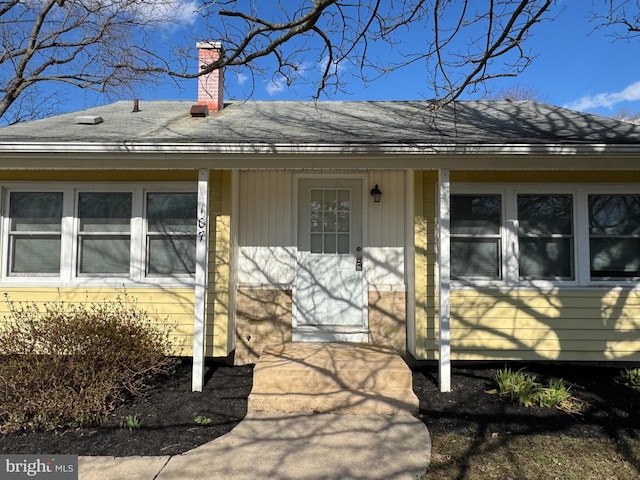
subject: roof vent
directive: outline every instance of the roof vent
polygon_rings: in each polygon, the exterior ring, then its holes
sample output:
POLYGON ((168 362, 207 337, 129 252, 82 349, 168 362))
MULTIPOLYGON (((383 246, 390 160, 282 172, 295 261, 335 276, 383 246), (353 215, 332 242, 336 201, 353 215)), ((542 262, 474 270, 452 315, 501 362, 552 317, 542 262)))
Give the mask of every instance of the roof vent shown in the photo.
POLYGON ((87 115, 83 116, 79 116, 74 118, 75 123, 78 124, 82 124, 93 125, 98 124, 103 122, 103 118, 99 116, 90 115, 87 115))
POLYGON ((190 113, 192 117, 207 117, 209 113, 209 110, 207 105, 196 105, 192 105, 192 106, 190 110, 190 113))

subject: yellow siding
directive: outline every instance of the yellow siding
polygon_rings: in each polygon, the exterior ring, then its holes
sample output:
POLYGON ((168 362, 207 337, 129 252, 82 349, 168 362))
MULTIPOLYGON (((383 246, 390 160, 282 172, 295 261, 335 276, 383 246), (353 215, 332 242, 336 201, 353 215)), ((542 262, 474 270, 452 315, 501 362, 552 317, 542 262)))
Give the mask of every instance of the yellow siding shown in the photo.
MULTIPOLYGON (((193 352, 193 317, 194 293, 193 289, 170 289, 132 288, 126 290, 127 297, 134 299, 138 308, 147 312, 150 317, 159 324, 171 326, 174 330, 172 341, 174 345, 174 350, 173 354, 181 356, 191 356, 193 352)), ((124 299, 124 289, 96 288, 53 288, 49 287, 17 288, 2 288, 2 294, 8 294, 11 301, 16 302, 34 302, 38 304, 59 300, 70 303, 75 302, 108 302, 119 296, 124 299)), ((3 300, 0 304, 0 318, 4 318, 8 314, 7 305, 3 300)))
POLYGON ((435 219, 436 214, 435 193, 437 174, 433 172, 417 172, 415 178, 415 195, 416 199, 414 223, 415 263, 415 346, 408 346, 415 358, 422 359, 433 358, 433 346, 429 349, 435 330, 436 317, 434 313, 435 303, 435 292, 434 288, 435 276, 435 219))
POLYGON ((233 333, 230 327, 230 305, 231 241, 231 174, 227 171, 216 171, 211 173, 210 232, 209 277, 209 287, 207 301, 207 324, 205 330, 205 356, 225 357, 231 354, 233 333))
POLYGON ((103 170, 81 171, 16 171, 6 170, 0 172, 0 181, 62 181, 66 182, 71 181, 108 182, 112 181, 119 182, 169 181, 190 181, 197 182, 198 175, 197 171, 181 170, 144 171, 130 170, 103 170))
POLYGON ((451 171, 451 182, 477 182, 496 183, 500 182, 529 183, 615 183, 640 182, 640 171, 627 171, 623 172, 609 171, 585 172, 555 171, 551 173, 539 171, 518 171, 514 172, 502 171, 451 171))
POLYGON ((460 359, 487 359, 514 358, 534 360, 606 360, 635 361, 640 360, 640 292, 620 289, 556 290, 548 292, 533 290, 500 291, 488 290, 452 291, 452 357, 460 359))
MULTIPOLYGON (((484 288, 459 290, 453 289, 451 295, 451 355, 454 360, 501 360, 640 361, 640 292, 619 288, 583 288, 572 287, 545 290, 484 288)), ((427 172, 416 172, 416 190, 422 192, 421 198, 417 194, 415 231, 416 251, 416 336, 415 356, 419 359, 438 359, 438 310, 435 280, 435 232, 433 226, 436 212, 434 202, 437 177, 427 172)), ((613 183, 640 182, 640 172, 505 172, 451 172, 452 183, 459 182, 613 183)))

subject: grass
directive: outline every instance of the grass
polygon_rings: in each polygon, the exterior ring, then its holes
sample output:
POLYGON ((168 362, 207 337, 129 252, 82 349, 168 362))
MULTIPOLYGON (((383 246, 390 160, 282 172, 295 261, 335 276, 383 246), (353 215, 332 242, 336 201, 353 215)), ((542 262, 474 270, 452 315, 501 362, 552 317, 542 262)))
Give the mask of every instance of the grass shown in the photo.
POLYGON ((428 472, 419 480, 489 480, 493 479, 508 480, 560 479, 565 480, 624 480, 640 478, 640 439, 626 439, 618 442, 610 439, 532 435, 522 436, 503 436, 493 435, 484 440, 452 434, 433 435, 432 442, 432 457, 428 472))

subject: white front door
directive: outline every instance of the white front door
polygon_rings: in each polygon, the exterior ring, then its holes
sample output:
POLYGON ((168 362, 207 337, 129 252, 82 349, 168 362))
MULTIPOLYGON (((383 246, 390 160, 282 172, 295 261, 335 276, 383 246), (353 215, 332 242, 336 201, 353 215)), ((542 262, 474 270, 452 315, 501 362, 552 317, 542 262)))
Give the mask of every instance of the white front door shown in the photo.
POLYGON ((299 179, 298 230, 298 252, 296 278, 293 292, 294 306, 293 341, 343 341, 368 342, 366 304, 366 292, 362 259, 362 180, 358 178, 340 179, 299 179))

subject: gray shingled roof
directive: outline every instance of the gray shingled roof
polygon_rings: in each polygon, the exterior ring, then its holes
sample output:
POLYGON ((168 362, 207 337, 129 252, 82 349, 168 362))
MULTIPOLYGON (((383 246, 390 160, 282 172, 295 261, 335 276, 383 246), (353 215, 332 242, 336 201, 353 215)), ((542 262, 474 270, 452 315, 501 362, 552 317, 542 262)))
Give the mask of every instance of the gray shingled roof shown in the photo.
POLYGON ((224 110, 204 118, 192 118, 189 113, 192 101, 153 101, 140 103, 141 112, 132 113, 133 102, 120 102, 26 123, 0 128, 0 144, 45 143, 136 144, 163 144, 190 143, 327 145, 422 144, 448 145, 483 144, 593 144, 621 145, 640 144, 640 126, 610 119, 534 102, 484 101, 460 101, 434 112, 431 103, 418 101, 326 102, 261 102, 253 101, 228 103, 224 110), (75 124, 74 118, 81 115, 94 115, 102 117, 104 121, 96 125, 75 124))

